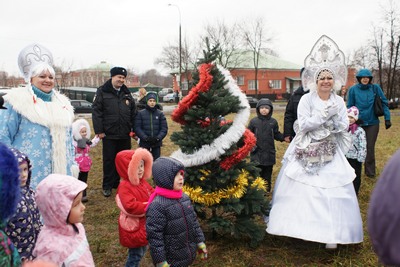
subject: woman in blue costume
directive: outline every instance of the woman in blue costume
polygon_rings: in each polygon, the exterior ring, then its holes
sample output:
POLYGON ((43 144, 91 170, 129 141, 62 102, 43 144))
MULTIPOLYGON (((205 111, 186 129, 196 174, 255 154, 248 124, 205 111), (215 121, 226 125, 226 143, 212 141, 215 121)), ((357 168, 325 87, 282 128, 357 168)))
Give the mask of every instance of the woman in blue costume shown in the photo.
POLYGON ((68 98, 62 95, 54 89, 55 79, 55 72, 52 66, 53 59, 50 51, 38 44, 33 44, 21 50, 18 60, 19 67, 27 83, 26 87, 13 89, 4 96, 6 109, 0 110, 0 141, 28 155, 32 164, 32 174, 31 187, 35 190, 38 183, 47 176, 52 173, 76 175, 78 171, 74 158, 73 138, 71 133, 74 116, 73 109, 68 98))
POLYGON ((355 177, 355 172, 344 156, 351 144, 351 138, 348 132, 348 121, 345 103, 336 93, 347 80, 347 69, 344 59, 344 54, 328 36, 322 36, 314 46, 310 54, 305 61, 305 70, 302 75, 303 85, 310 89, 310 93, 301 98, 298 108, 298 118, 294 127, 296 135, 285 153, 282 168, 279 174, 273 195, 273 202, 269 217, 267 232, 274 235, 287 236, 326 244, 326 248, 334 249, 339 244, 348 244, 359 243, 363 241, 363 233, 361 217, 356 194, 352 182, 355 177))

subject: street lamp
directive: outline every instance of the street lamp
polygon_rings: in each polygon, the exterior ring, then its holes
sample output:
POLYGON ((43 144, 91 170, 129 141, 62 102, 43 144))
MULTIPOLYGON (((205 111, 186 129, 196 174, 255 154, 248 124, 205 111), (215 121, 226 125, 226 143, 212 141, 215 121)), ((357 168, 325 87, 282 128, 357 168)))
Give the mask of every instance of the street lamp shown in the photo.
MULTIPOLYGON (((178 9, 179 15, 179 91, 183 90, 182 89, 181 75, 182 73, 181 66, 182 68, 182 61, 181 44, 181 14, 179 6, 174 4, 168 4, 168 6, 174 6, 178 9)), ((179 102, 179 98, 178 91, 175 100, 175 102, 177 103, 179 102)))

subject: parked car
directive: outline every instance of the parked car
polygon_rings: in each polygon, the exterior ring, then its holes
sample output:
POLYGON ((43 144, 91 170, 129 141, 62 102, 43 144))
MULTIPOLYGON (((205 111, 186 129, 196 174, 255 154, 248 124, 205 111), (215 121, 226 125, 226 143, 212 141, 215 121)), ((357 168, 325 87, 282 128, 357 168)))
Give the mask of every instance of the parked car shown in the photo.
POLYGON ((173 89, 171 88, 163 88, 162 90, 158 92, 158 95, 159 99, 164 99, 162 98, 168 94, 173 93, 173 89))
POLYGON ((253 97, 246 97, 249 103, 251 108, 255 108, 258 102, 258 99, 257 99, 253 97))
POLYGON ((92 107, 92 103, 89 102, 85 100, 70 100, 71 104, 74 108, 74 113, 92 113, 93 108, 92 107))
POLYGON ((163 97, 163 102, 173 103, 175 100, 175 93, 170 93, 166 95, 163 97))

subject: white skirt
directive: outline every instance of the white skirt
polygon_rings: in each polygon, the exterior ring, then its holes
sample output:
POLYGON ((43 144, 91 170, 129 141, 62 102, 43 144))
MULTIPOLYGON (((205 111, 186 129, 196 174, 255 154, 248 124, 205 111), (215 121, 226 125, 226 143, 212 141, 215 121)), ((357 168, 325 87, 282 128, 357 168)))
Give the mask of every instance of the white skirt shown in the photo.
MULTIPOLYGON (((344 244, 359 243, 363 241, 363 234, 362 221, 356 194, 352 182, 339 187, 327 188, 318 187, 302 183, 292 179, 285 175, 285 171, 281 170, 274 190, 272 208, 269 215, 269 220, 267 230, 269 234, 292 237, 315 242, 344 244)), ((287 162, 281 167, 285 168, 290 166, 292 162, 287 162)))

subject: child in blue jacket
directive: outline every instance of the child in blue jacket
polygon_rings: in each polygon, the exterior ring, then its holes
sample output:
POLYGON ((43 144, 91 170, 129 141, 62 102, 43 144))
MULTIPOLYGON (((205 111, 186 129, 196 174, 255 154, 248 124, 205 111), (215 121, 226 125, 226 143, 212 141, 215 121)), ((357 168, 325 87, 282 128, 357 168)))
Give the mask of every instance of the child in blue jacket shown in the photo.
POLYGON ((162 140, 164 139, 168 131, 168 127, 166 119, 162 111, 157 108, 158 97, 157 93, 153 92, 148 92, 146 96, 146 105, 145 109, 139 111, 135 118, 135 133, 139 139, 139 146, 145 148, 150 151, 153 157, 153 161, 160 157, 161 153, 162 140))

